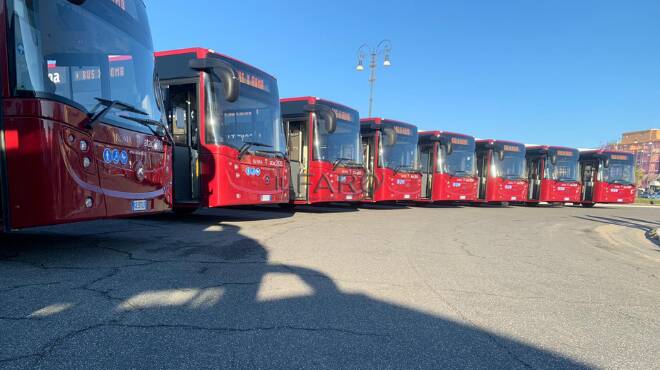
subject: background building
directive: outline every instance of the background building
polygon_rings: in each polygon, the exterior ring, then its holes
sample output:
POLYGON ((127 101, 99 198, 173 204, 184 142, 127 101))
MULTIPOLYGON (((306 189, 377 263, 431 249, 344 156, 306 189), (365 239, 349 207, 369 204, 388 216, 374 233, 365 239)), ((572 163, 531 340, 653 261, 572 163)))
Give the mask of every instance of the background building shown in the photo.
POLYGON ((624 133, 619 143, 611 145, 616 149, 635 153, 637 167, 643 174, 638 185, 643 188, 647 188, 652 185, 660 185, 660 157, 660 129, 652 129, 648 130, 624 133))

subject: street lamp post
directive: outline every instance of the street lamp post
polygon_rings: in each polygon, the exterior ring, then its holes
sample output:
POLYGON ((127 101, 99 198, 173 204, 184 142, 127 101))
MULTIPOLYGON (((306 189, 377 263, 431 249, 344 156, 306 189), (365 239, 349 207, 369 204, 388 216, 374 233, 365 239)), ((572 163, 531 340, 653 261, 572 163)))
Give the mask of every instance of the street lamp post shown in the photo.
POLYGON ((370 85, 369 108, 369 117, 372 117, 373 107, 373 102, 374 90, 376 79, 377 62, 378 58, 381 54, 384 54, 383 67, 391 67, 390 53, 392 49, 390 40, 387 39, 380 42, 375 48, 371 48, 368 44, 363 44, 358 50, 358 64, 356 69, 359 73, 365 70, 364 66, 365 54, 370 53, 370 61, 369 66, 371 74, 369 80, 370 85))

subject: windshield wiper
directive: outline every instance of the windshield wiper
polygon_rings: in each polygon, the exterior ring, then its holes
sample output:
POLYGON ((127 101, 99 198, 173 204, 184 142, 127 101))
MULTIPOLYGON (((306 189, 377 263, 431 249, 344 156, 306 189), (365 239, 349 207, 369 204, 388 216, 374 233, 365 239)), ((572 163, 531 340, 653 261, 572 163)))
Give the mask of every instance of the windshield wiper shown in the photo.
POLYGON ((403 172, 402 170, 408 170, 409 173, 420 172, 412 166, 399 166, 394 169, 395 174, 396 173, 403 172))
POLYGON ((166 125, 164 125, 161 121, 150 119, 133 117, 124 115, 120 115, 121 118, 129 120, 140 124, 150 129, 150 130, 154 135, 162 138, 166 137, 171 145, 174 145, 174 140, 166 125), (154 125, 162 129, 166 134, 161 134, 157 132, 153 128, 154 125))
POLYGON ((338 167, 345 162, 353 161, 352 160, 352 158, 337 158, 333 163, 333 171, 337 169, 337 167, 338 167))
POLYGON ((272 148, 272 145, 256 142, 252 142, 246 141, 241 147, 239 150, 239 159, 241 159, 248 151, 252 146, 257 147, 272 148))
POLYGON ((284 159, 286 156, 285 154, 279 151, 271 151, 261 150, 257 150, 253 152, 258 155, 268 156, 272 156, 272 157, 284 159))
POLYGON ((96 97, 95 99, 98 101, 100 105, 105 107, 100 111, 94 114, 90 118, 90 122, 86 125, 90 128, 97 124, 102 119, 113 109, 117 109, 122 111, 129 112, 145 116, 148 116, 149 114, 127 103, 122 102, 118 100, 112 100, 100 98, 96 97))

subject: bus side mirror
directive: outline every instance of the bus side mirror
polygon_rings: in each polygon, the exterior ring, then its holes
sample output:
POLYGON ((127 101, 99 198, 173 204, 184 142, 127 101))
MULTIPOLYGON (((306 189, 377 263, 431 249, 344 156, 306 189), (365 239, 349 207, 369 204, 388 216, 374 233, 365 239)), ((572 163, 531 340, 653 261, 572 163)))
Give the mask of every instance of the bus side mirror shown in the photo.
POLYGON ((606 160, 605 158, 604 165, 605 168, 609 168, 610 166, 610 160, 608 157, 606 160))
POLYGON ((385 145, 388 146, 392 146, 396 144, 397 139, 397 135, 395 130, 391 128, 383 128, 383 133, 385 137, 385 145))
POLYGON ((225 99, 231 103, 237 101, 240 93, 240 82, 236 72, 230 64, 221 60, 209 58, 202 59, 193 59, 189 61, 189 67, 194 70, 212 73, 219 79, 222 81, 224 89, 225 99))
POLYGON ((505 154, 504 150, 498 150, 497 154, 498 154, 499 161, 503 161, 504 160, 505 154))
POLYGON ((451 142, 447 142, 446 147, 447 155, 451 155, 453 153, 454 149, 453 143, 451 142))
POLYGON ((558 158, 556 154, 553 154, 552 156, 551 154, 550 161, 552 165, 556 165, 557 164, 557 160, 558 158))
POLYGON ((333 110, 326 106, 322 105, 307 105, 304 107, 304 111, 316 113, 318 118, 324 120, 325 124, 325 128, 327 132, 331 134, 335 132, 337 128, 337 119, 336 115, 333 110))

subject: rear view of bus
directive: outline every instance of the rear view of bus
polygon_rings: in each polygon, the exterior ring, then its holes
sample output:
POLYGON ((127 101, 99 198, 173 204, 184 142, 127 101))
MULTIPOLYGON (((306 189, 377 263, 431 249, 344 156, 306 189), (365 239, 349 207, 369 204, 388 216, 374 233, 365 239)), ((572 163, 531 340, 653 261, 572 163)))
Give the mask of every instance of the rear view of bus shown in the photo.
POLYGON ((165 211, 171 208, 171 148, 168 134, 161 120, 160 98, 154 83, 155 78, 152 41, 144 3, 140 0, 100 0, 90 1, 56 0, 40 1, 24 0, 0 0, 0 81, 2 88, 2 103, 0 107, 0 184, 3 229, 7 230, 44 225, 165 211))
POLYGON ((313 97, 283 99, 281 103, 291 168, 292 203, 297 204, 307 204, 337 202, 354 202, 363 200, 363 184, 365 172, 362 155, 359 115, 357 111, 339 104, 313 97))
POLYGON ((418 135, 416 126, 398 121, 376 118, 361 119, 361 130, 363 153, 367 170, 367 177, 364 183, 365 193, 365 202, 383 202, 419 200, 421 193, 421 174, 418 167, 417 152, 418 135))
POLYGON ((554 204, 580 203, 582 194, 582 187, 580 183, 579 164, 579 150, 570 148, 550 146, 529 146, 526 154, 528 171, 529 191, 527 204, 533 206, 543 202, 554 204))
POLYGON ((523 202, 527 201, 528 188, 525 153, 525 146, 519 143, 495 140, 478 140, 476 144, 477 160, 477 175, 479 179, 478 202, 495 203, 523 202))
POLYGON ((592 207, 597 203, 608 203, 627 204, 634 203, 636 195, 635 182, 635 161, 633 153, 603 150, 594 150, 590 151, 580 152, 581 178, 583 186, 582 205, 586 207, 592 207))
POLYGON ((439 131, 420 132, 418 145, 420 168, 422 172, 422 183, 421 200, 429 202, 444 202, 475 201, 477 197, 477 187, 478 181, 476 177, 475 140, 472 136, 439 131))
POLYGON ((174 176, 175 210, 184 213, 193 211, 200 207, 211 207, 289 203, 289 184, 285 137, 281 120, 279 96, 277 79, 256 68, 208 49, 194 48, 160 52, 156 53, 156 68, 160 78, 165 100, 165 112, 175 141, 174 176))

